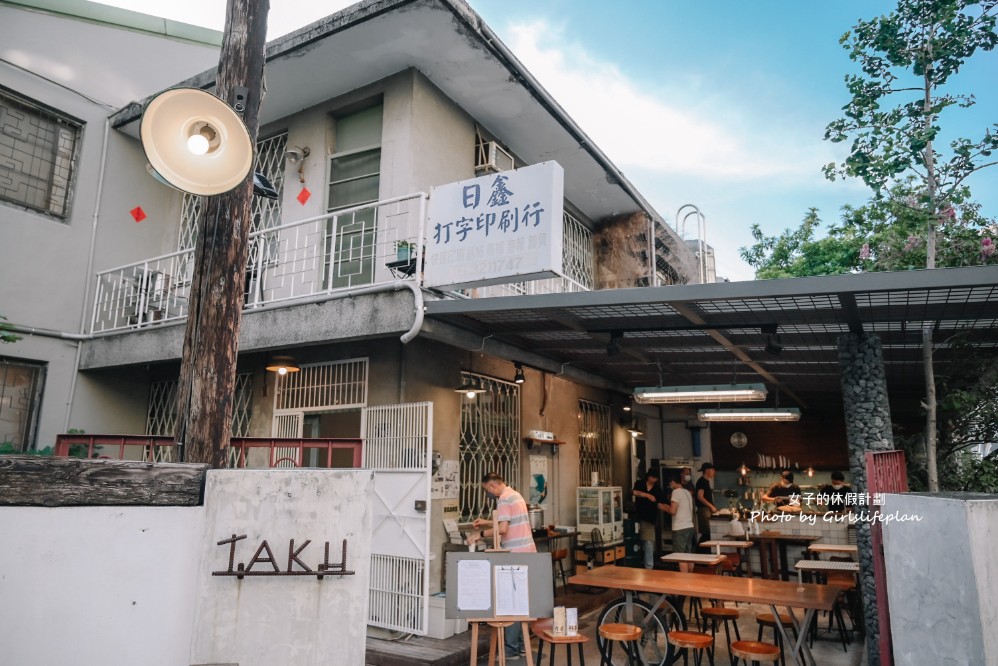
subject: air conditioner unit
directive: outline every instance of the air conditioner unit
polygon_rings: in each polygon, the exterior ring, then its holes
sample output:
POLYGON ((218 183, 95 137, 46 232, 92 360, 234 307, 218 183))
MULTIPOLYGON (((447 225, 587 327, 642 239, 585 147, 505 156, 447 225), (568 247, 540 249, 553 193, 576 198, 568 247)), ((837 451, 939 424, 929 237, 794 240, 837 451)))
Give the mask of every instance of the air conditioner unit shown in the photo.
POLYGON ((476 174, 492 173, 511 170, 515 167, 514 158, 495 141, 490 141, 480 144, 477 154, 475 169, 476 174))

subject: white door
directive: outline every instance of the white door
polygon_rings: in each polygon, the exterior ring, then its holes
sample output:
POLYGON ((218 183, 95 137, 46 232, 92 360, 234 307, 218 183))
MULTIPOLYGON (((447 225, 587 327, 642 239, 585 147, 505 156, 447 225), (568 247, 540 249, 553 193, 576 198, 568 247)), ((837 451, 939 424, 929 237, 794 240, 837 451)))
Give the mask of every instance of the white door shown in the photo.
POLYGON ((371 407, 362 409, 361 434, 363 442, 363 466, 375 472, 375 491, 372 522, 372 552, 369 615, 369 625, 423 635, 428 632, 429 533, 432 435, 432 403, 425 402, 371 407))

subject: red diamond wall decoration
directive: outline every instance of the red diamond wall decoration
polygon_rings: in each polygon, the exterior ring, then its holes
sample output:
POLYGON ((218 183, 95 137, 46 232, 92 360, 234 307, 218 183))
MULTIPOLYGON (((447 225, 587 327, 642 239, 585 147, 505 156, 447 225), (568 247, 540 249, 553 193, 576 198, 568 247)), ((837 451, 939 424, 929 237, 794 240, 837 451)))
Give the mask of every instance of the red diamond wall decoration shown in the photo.
POLYGON ((130 213, 136 223, 143 221, 147 216, 141 207, 139 205, 130 211, 130 213))
POLYGON ((310 198, 311 194, 307 187, 303 187, 300 192, 296 197, 298 201, 299 201, 301 205, 305 205, 310 198))

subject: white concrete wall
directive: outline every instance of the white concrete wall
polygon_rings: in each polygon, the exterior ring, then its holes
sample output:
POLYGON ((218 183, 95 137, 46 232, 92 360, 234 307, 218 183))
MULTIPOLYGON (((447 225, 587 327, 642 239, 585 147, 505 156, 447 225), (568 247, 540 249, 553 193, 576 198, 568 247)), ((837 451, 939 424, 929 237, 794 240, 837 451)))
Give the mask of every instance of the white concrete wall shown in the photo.
MULTIPOLYGON (((217 470, 209 473, 205 491, 206 521, 200 552, 193 640, 189 663, 237 663, 241 666, 284 664, 361 666, 365 663, 373 476, 369 470, 332 471, 300 470, 217 470), (298 549, 308 538, 312 541, 299 557, 314 570, 323 559, 323 544, 330 541, 330 562, 340 563, 342 539, 348 540, 347 569, 356 572, 348 576, 328 576, 321 581, 311 576, 274 576, 238 578, 211 574, 228 568, 230 546, 218 546, 216 542, 244 533, 248 538, 237 543, 234 562, 248 565, 262 542, 266 539, 281 570, 287 570, 289 542, 293 538, 298 549)), ((273 569, 269 564, 256 564, 254 571, 273 569)))
MULTIPOLYGON (((158 666, 213 663, 363 666, 365 657, 373 483, 371 471, 268 470, 264 471, 209 471, 204 507, 0 507, 0 664, 15 666, 70 666, 100 664, 158 666), (298 555, 313 571, 324 558, 324 542, 330 541, 330 563, 342 561, 342 539, 348 539, 347 566, 355 575, 326 577, 321 581, 309 576, 219 577, 210 574, 228 569, 229 548, 216 543, 235 534, 248 536, 236 546, 235 561, 249 564, 261 542, 267 539, 280 570, 287 570, 289 540, 295 539, 297 549, 307 538, 313 541, 298 555)), ((270 569, 270 565, 258 563, 252 570, 270 569)))
POLYGON ((883 514, 920 517, 920 521, 886 522, 883 529, 885 557, 895 663, 910 666, 945 664, 998 664, 998 611, 994 602, 998 595, 998 578, 994 561, 994 548, 998 519, 998 496, 966 493, 941 493, 937 494, 888 494, 882 508, 883 514))
POLYGON ((22 666, 75 666, 83 664, 142 664, 146 666, 175 666, 188 663, 199 552, 203 529, 204 507, 0 507, 0 530, 3 546, 0 550, 0 664, 22 666))
MULTIPOLYGON (((76 333, 89 321, 93 287, 86 289, 88 257, 93 233, 99 236, 94 270, 110 267, 123 256, 155 256, 175 242, 175 228, 163 223, 169 214, 177 215, 168 189, 154 182, 143 169, 145 161, 137 141, 110 131, 103 191, 98 198, 106 117, 117 108, 211 67, 217 60, 218 46, 171 38, 142 29, 143 22, 137 13, 90 5, 88 10, 112 20, 134 19, 134 26, 121 28, 95 20, 78 20, 65 16, 6 5, 0 7, 0 25, 4 26, 0 49, 0 84, 21 95, 83 122, 69 213, 64 221, 0 201, 0 262, 6 279, 0 280, 0 312, 13 324, 76 333), (142 205, 150 218, 136 225, 128 211, 142 205)), ((43 337, 29 337, 0 351, 5 356, 48 364, 36 445, 41 448, 53 444, 55 435, 69 427, 84 428, 88 416, 78 412, 68 418, 72 378, 75 372, 76 344, 43 337)), ((63 9, 87 13, 83 3, 63 9)), ((92 400, 107 408, 113 404, 96 397, 92 400)), ((192 28, 191 35, 211 32, 192 28)))

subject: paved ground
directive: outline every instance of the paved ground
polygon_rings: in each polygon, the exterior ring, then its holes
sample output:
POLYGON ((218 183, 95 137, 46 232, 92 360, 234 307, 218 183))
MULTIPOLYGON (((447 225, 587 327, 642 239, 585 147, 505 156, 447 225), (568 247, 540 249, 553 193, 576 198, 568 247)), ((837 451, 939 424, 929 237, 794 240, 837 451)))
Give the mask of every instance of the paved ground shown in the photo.
MULTIPOLYGON (((444 640, 414 638, 407 641, 393 642, 368 639, 368 664, 380 666, 415 666, 421 664, 431 664, 435 666, 467 666, 470 656, 470 631, 444 640)), ((866 662, 862 636, 855 637, 845 652, 836 633, 823 632, 811 650, 818 666, 863 666, 866 662)), ((606 603, 619 596, 619 592, 609 591, 596 595, 574 592, 556 597, 556 604, 592 609, 582 613, 580 620, 580 633, 593 638, 596 633, 595 626, 600 612, 606 603)), ((741 614, 738 624, 741 638, 756 640, 758 627, 755 619, 758 614, 771 612, 768 607, 752 604, 728 604, 729 607, 737 608, 741 614)), ((717 666, 731 664, 722 630, 715 660, 717 666)), ((594 640, 588 643, 584 652, 586 664, 596 666, 601 662, 594 640)), ((479 663, 485 663, 487 658, 487 632, 482 632, 479 654, 483 656, 479 663)), ((560 666, 568 663, 561 646, 554 662, 560 666)), ((524 666, 526 659, 507 660, 509 666, 524 666)), ((549 648, 545 647, 542 664, 549 664, 549 648)), ((767 629, 762 640, 772 642, 771 632, 767 629)), ((827 619, 819 616, 820 626, 827 627, 827 619)), ((577 651, 573 651, 573 664, 577 662, 577 651)), ((534 639, 533 649, 536 656, 537 645, 534 639)))
MULTIPOLYGON (((815 641, 812 651, 817 666, 860 666, 866 663, 862 637, 854 637, 853 641, 848 647, 848 651, 844 651, 837 634, 822 632, 820 638, 815 641)), ((736 604, 728 603, 728 607, 737 608, 741 614, 738 622, 741 638, 748 640, 756 640, 758 627, 755 619, 758 614, 771 612, 769 607, 752 604, 736 604)), ((595 624, 601 609, 596 609, 585 614, 580 621, 580 633, 593 638, 596 634, 595 624)), ((731 663, 724 639, 724 634, 722 629, 715 658, 715 665, 723 666, 731 663)), ((594 666, 600 664, 600 657, 594 639, 588 643, 584 652, 586 664, 594 666)), ((561 665, 568 663, 564 654, 564 648, 559 647, 555 663, 561 665)), ((507 662, 512 666, 521 666, 526 663, 525 658, 507 662)), ((763 641, 772 642, 771 630, 765 630, 763 641)), ((549 657, 547 645, 543 657, 543 664, 548 664, 549 657)), ((819 617, 820 626, 827 626, 827 618, 819 617)), ((573 657, 577 657, 577 652, 573 652, 573 657)), ((573 658, 573 663, 577 663, 577 658, 573 658)), ((846 620, 847 628, 850 623, 846 620)), ((534 650, 536 657, 536 644, 534 650)))

